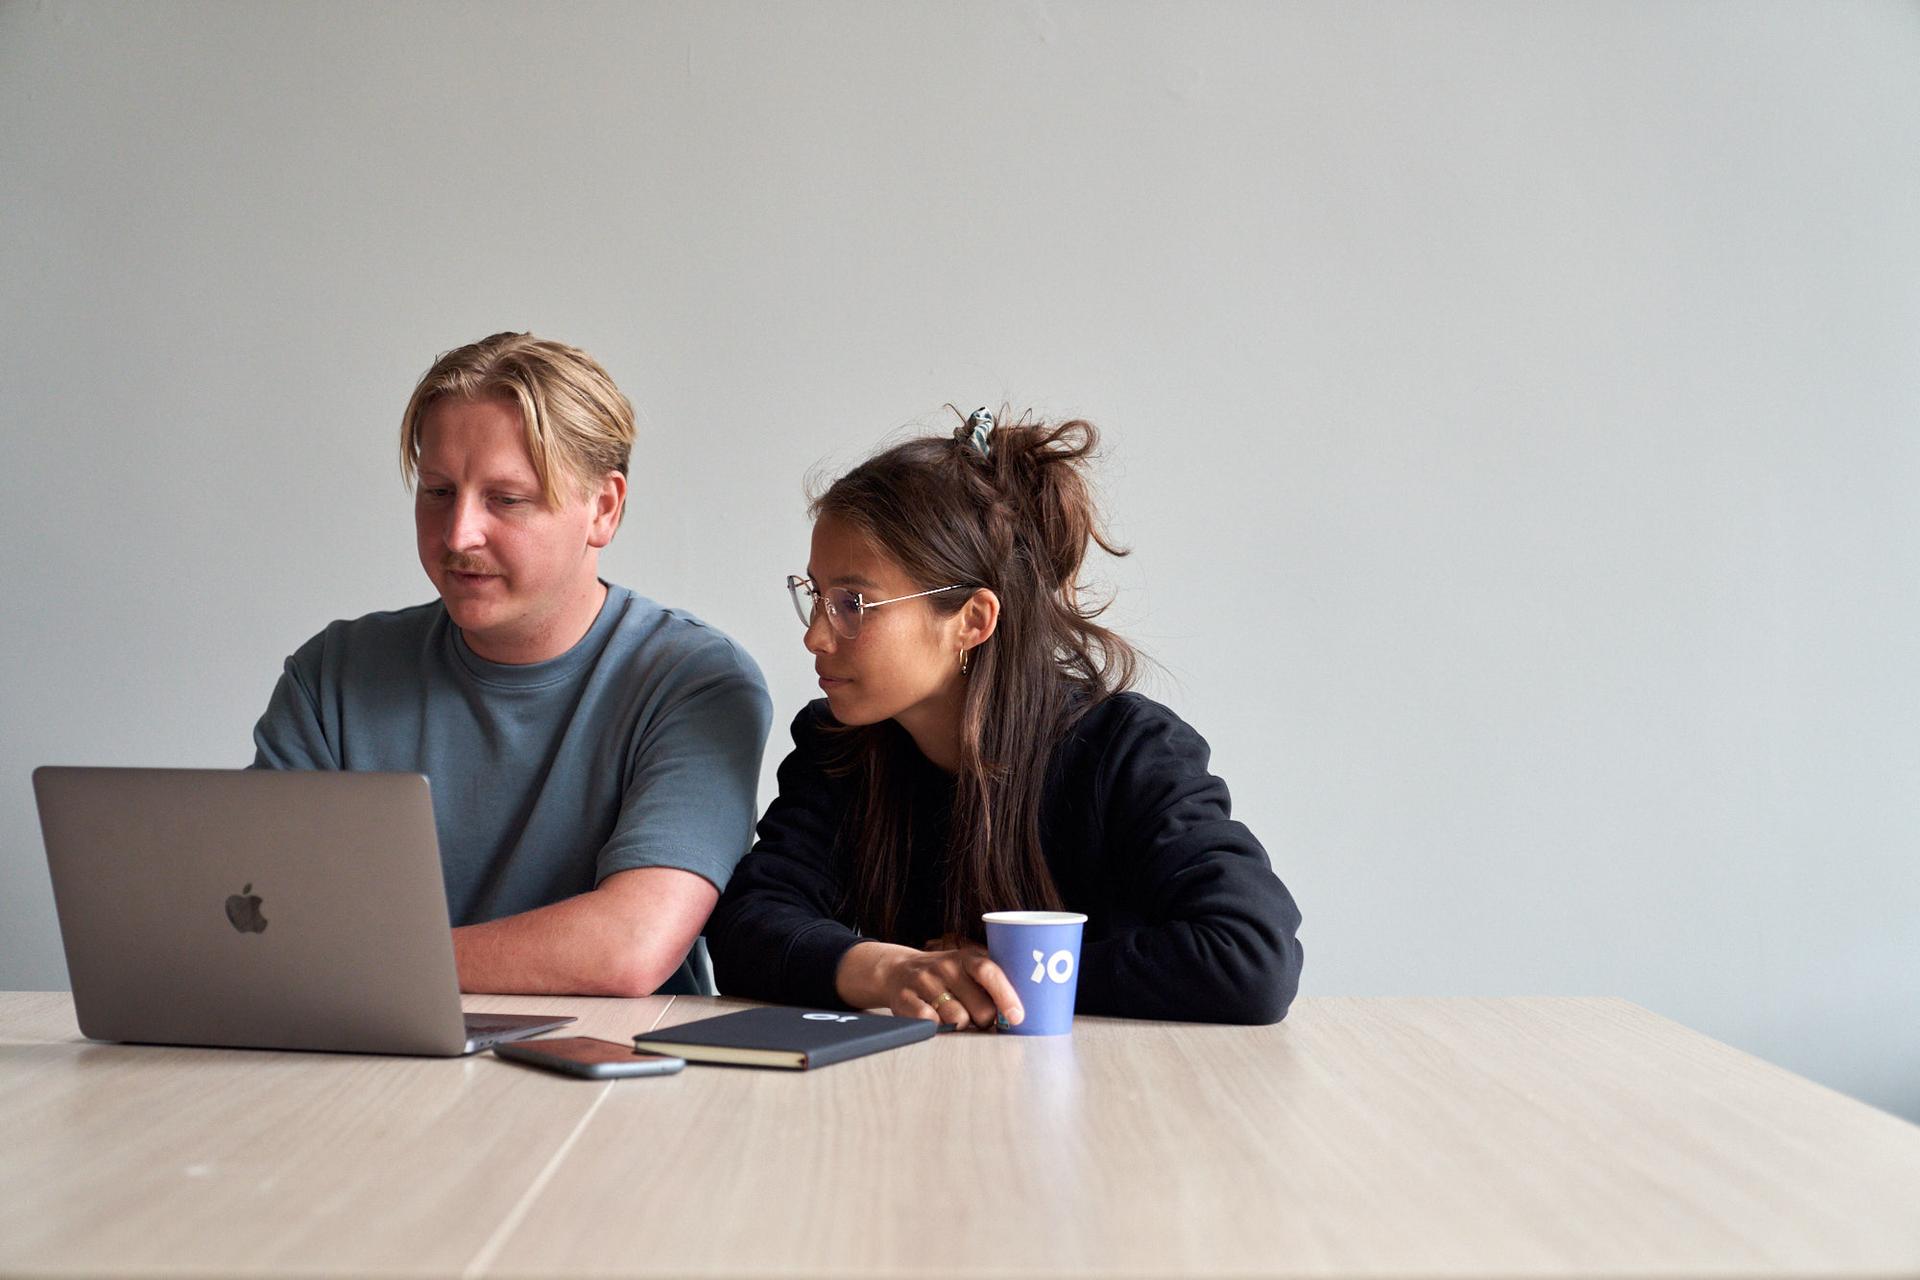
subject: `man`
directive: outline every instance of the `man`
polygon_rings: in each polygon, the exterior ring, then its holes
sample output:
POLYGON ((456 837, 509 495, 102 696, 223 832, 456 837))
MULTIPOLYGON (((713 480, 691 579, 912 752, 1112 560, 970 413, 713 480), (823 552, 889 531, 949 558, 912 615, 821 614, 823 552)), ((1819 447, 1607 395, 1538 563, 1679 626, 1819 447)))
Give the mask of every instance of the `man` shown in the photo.
POLYGON ((754 660, 715 628, 599 579, 596 561, 623 517, 633 425, 632 407, 598 363, 576 348, 508 332, 442 355, 417 385, 402 421, 401 467, 414 498, 418 557, 441 597, 436 603, 333 623, 292 655, 255 730, 256 768, 424 772, 430 779, 463 991, 629 996, 710 989, 698 936, 734 866, 750 845, 758 774, 772 707, 754 660))

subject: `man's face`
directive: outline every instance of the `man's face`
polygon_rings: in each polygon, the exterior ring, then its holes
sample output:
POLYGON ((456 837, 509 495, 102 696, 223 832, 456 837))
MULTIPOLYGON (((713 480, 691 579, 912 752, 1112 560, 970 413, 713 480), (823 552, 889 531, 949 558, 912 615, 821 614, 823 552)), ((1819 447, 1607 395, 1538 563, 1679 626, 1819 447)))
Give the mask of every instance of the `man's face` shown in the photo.
POLYGON ((624 478, 611 473, 593 493, 582 493, 577 483, 563 479, 561 505, 547 503, 527 447, 519 405, 508 399, 465 400, 449 398, 433 402, 422 415, 415 517, 419 559, 469 646, 482 657, 504 663, 534 662, 563 653, 589 628, 601 602, 596 554, 612 537, 624 491, 624 478))

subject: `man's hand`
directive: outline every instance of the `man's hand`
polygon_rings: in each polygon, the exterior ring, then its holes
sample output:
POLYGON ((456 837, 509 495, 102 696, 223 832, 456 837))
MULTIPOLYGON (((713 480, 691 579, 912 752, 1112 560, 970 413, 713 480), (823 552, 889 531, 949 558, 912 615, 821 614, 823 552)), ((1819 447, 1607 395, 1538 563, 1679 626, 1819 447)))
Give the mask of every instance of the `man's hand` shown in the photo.
POLYGON ((885 1007, 897 1015, 948 1023, 957 1028, 988 1029, 1003 1015, 1011 1025, 1023 1021, 1024 1011, 1012 985, 983 949, 969 942, 957 948, 925 951, 880 942, 862 942, 850 950, 842 960, 836 975, 836 991, 849 1005, 859 1008, 885 1007))
POLYGON ((591 891, 549 906, 452 931, 461 990, 468 992, 632 997, 650 995, 678 969, 718 901, 718 889, 698 874, 673 868, 639 868, 611 874, 591 891))

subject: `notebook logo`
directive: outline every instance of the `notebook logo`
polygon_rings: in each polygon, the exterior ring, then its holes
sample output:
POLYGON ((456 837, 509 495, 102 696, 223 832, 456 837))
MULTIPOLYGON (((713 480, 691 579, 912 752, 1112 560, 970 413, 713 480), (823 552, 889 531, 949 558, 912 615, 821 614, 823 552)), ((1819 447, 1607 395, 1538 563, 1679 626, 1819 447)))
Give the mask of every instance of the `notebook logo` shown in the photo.
POLYGON ((1060 950, 1047 957, 1041 950, 1033 950, 1031 954, 1035 966, 1029 980, 1037 984, 1045 979, 1057 984, 1065 984, 1073 974, 1074 956, 1070 951, 1060 950))
POLYGON ((824 1021, 839 1023, 845 1023, 858 1020, 858 1015, 841 1015, 823 1012, 802 1014, 803 1020, 824 1021))
POLYGON ((242 933, 263 933, 269 922, 261 913, 262 897, 252 893, 252 886, 249 881, 239 894, 230 895, 225 901, 225 915, 234 929, 242 933))

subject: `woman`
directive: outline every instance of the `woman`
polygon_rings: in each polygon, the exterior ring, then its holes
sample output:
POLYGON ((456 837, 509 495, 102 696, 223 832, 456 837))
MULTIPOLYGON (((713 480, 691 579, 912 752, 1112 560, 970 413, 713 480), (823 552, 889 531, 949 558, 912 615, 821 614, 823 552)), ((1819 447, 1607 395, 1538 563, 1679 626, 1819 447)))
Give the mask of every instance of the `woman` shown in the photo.
POLYGON ((1078 576, 1090 540, 1119 555, 1101 534, 1083 470, 1098 441, 1091 423, 1023 421, 997 429, 983 409, 952 434, 906 441, 861 464, 817 498, 808 576, 788 579, 825 694, 793 721, 794 749, 778 770, 779 791, 706 929, 720 988, 727 993, 802 1006, 873 1008, 980 1029, 1024 1016, 1012 986, 984 952, 983 911, 1053 908, 1086 913, 1075 1009, 1086 1014, 1249 1023, 1281 1020, 1296 992, 1302 957, 1295 904, 1250 831, 1230 818, 1227 787, 1208 772, 1208 744, 1167 708, 1131 692, 1137 655, 1078 599, 1078 576))

